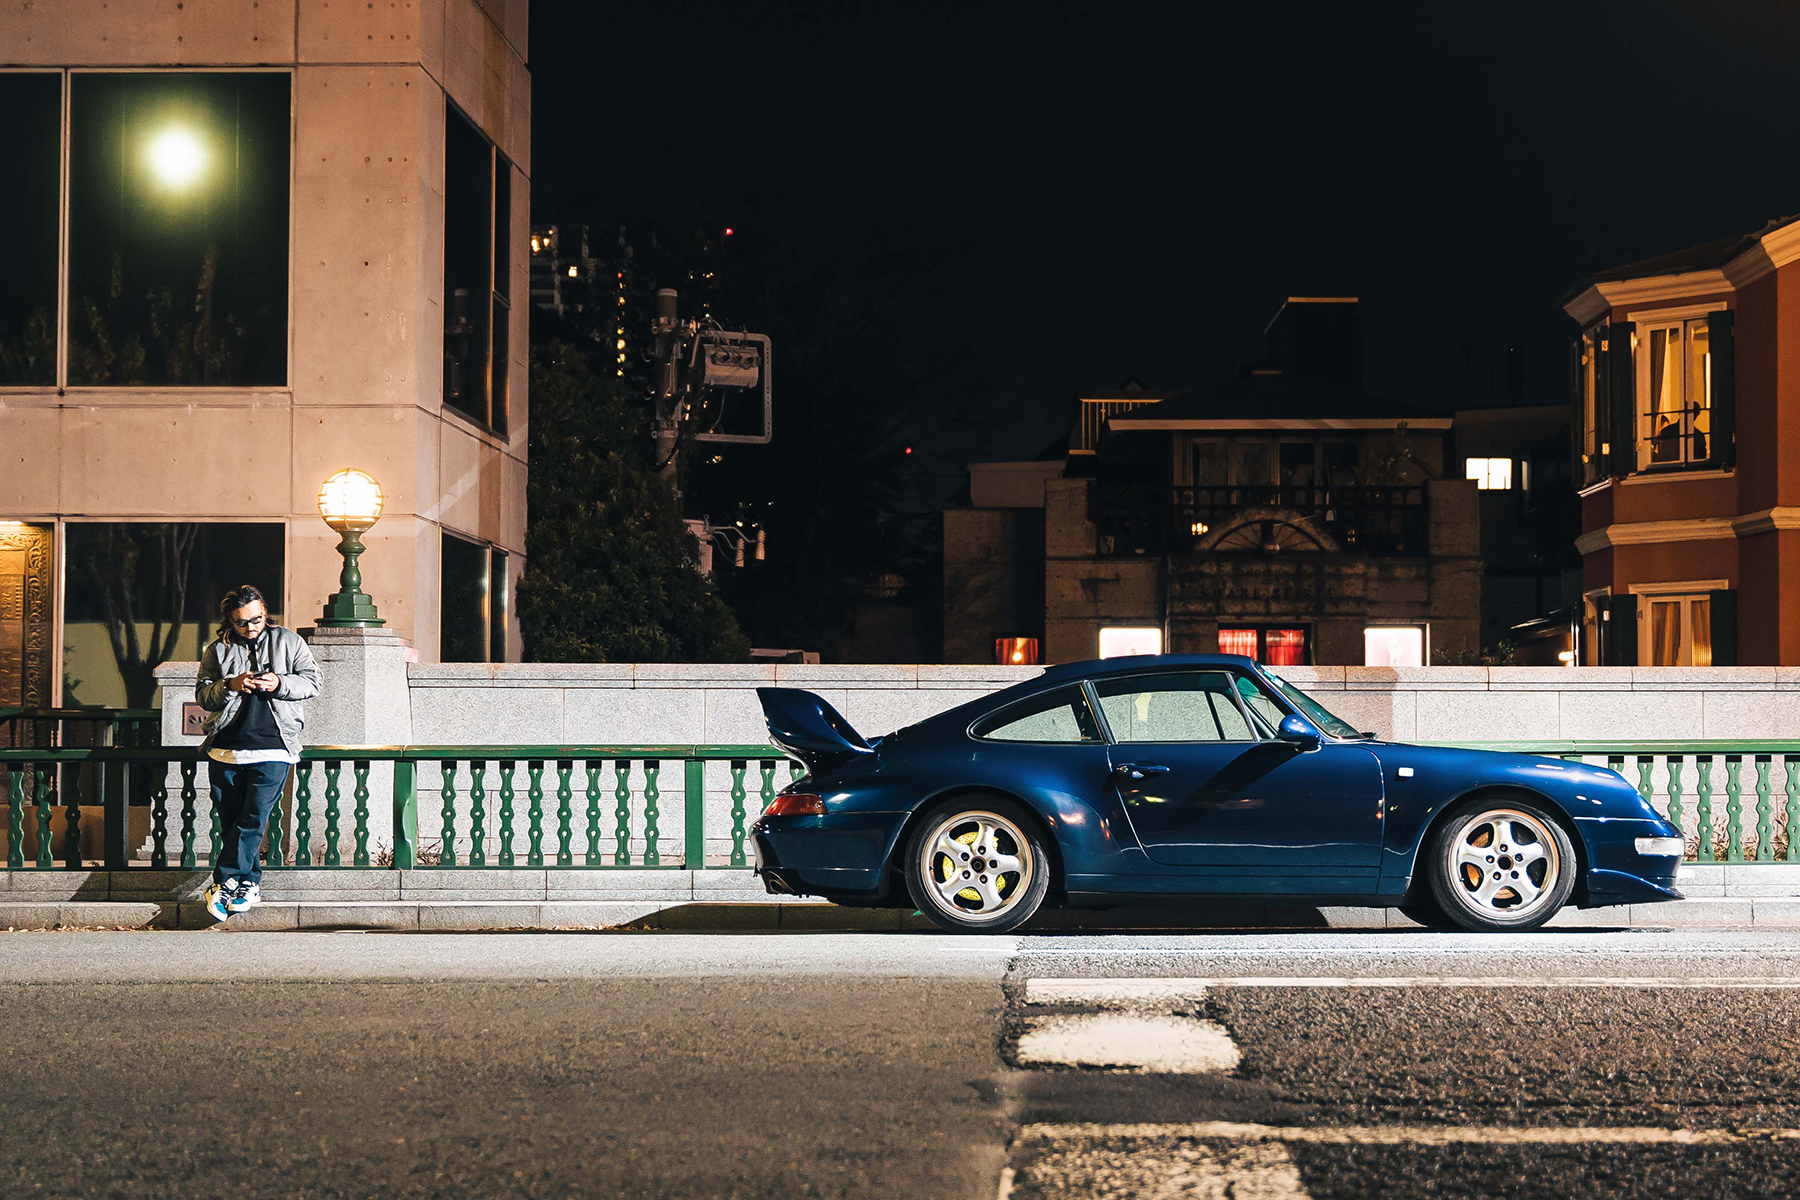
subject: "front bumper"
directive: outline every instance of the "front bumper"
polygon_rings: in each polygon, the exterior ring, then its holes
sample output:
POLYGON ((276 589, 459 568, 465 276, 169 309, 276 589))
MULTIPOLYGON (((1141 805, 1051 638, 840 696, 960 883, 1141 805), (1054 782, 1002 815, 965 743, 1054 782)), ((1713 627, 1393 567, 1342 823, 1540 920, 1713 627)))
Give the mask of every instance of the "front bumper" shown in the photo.
POLYGON ((1665 822, 1633 819, 1577 820, 1585 836, 1590 859, 1586 889, 1580 907, 1587 908, 1633 903, 1647 903, 1684 899, 1675 882, 1683 861, 1679 856, 1641 853, 1637 847, 1638 839, 1663 839, 1675 833, 1665 822))

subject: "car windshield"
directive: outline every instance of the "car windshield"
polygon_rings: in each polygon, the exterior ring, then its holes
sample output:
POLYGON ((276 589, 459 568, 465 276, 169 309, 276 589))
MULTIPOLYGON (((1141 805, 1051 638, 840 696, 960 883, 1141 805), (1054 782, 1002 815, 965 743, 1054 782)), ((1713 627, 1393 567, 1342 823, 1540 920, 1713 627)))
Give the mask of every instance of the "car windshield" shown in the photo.
POLYGON ((1278 676, 1271 673, 1267 676, 1282 695, 1323 731, 1337 738, 1358 738, 1364 736, 1355 727, 1333 714, 1313 699, 1278 676))

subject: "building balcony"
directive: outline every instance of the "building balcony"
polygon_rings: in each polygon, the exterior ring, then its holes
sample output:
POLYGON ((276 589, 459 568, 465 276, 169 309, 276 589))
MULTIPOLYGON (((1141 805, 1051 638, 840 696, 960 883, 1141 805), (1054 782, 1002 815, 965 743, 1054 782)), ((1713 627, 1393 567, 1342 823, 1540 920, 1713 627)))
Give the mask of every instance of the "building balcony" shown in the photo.
POLYGON ((1426 490, 1423 486, 1303 485, 1168 487, 1104 485, 1096 490, 1095 514, 1101 554, 1114 555, 1205 553, 1269 555, 1308 551, 1390 557, 1424 557, 1429 553, 1426 490))

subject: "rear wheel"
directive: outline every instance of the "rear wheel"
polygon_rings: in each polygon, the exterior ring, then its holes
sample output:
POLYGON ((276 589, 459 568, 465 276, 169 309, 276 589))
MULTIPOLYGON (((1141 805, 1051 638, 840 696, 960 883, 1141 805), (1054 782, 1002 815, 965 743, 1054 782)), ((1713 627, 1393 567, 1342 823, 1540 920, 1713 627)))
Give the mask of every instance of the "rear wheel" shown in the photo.
POLYGON ((1451 921, 1464 928, 1481 931, 1526 930, 1540 927, 1562 907, 1574 889, 1577 861, 1573 846, 1563 827, 1544 810, 1524 801, 1495 800, 1473 804, 1449 818, 1424 854, 1431 899, 1451 921))
POLYGON ((955 932, 1004 932, 1019 927, 1037 913, 1049 888, 1049 856, 1035 821, 1017 804, 995 797, 970 796, 945 802, 929 811, 914 832, 907 849, 907 883, 917 909, 942 928, 955 932))

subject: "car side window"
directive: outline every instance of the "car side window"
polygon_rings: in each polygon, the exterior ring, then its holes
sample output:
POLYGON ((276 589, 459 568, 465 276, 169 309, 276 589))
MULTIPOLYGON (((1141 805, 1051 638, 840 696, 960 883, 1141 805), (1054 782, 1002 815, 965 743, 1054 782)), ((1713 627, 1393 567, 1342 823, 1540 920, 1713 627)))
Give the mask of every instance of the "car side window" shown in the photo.
POLYGON ((1084 695, 1079 686, 1057 690, 1010 707, 982 719, 971 730, 975 737, 998 741, 1045 743, 1091 743, 1103 740, 1084 695))
POLYGON ((1095 687, 1103 714, 1115 742, 1253 741, 1259 738, 1234 700, 1230 674, 1223 672, 1172 672, 1160 674, 1096 681, 1095 687))
POLYGON ((1239 694, 1251 712, 1266 722, 1269 732, 1279 729, 1281 721, 1287 714, 1268 693, 1247 676, 1237 675, 1235 679, 1239 694))

